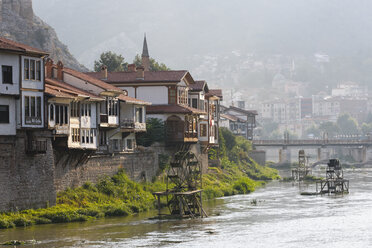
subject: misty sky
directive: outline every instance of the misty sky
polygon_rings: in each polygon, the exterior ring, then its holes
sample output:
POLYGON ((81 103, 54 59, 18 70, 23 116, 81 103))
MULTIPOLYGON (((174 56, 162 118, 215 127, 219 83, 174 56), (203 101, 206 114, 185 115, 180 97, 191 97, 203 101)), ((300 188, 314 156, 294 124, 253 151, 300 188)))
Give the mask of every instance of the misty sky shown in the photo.
POLYGON ((104 0, 33 0, 35 13, 54 28, 62 41, 69 46, 70 50, 80 61, 89 66, 102 50, 111 50, 121 53, 130 61, 136 53, 141 52, 143 33, 147 33, 151 56, 173 67, 182 67, 182 57, 186 56, 219 54, 236 50, 247 52, 253 52, 277 54, 312 54, 316 52, 322 52, 333 55, 352 55, 360 53, 370 52, 372 41, 372 1, 366 0, 214 0, 104 0))

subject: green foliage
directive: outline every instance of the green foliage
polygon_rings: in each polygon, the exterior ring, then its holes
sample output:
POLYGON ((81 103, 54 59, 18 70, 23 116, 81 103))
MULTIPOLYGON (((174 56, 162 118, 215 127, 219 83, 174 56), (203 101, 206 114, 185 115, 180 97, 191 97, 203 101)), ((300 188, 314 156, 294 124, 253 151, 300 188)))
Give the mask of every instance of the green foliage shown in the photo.
POLYGON ((233 188, 240 194, 246 194, 254 191, 255 189, 255 185, 256 183, 251 179, 246 177, 242 177, 244 178, 241 178, 234 183, 233 188))
POLYGON ((165 126, 163 121, 157 118, 148 118, 146 122, 146 126, 147 132, 143 133, 137 135, 137 144, 140 145, 147 147, 152 145, 155 142, 165 142, 165 126))
POLYGON ((127 71, 127 69, 128 63, 126 63, 123 56, 110 51, 106 51, 108 52, 104 52, 100 55, 100 59, 96 61, 94 61, 94 70, 97 72, 101 71, 101 69, 103 65, 107 66, 107 70, 111 72, 120 71, 127 71))
MULTIPOLYGON (((220 129, 219 149, 218 151, 221 164, 221 168, 210 167, 207 174, 203 174, 203 194, 206 199, 237 194, 244 194, 252 192, 258 186, 263 184, 267 181, 279 178, 277 170, 264 166, 259 165, 249 157, 248 153, 252 148, 251 142, 242 137, 238 137, 234 135, 228 130, 224 128, 220 129)), ((215 156, 214 152, 210 152, 210 157, 215 156)))
MULTIPOLYGON (((150 58, 150 71, 169 71, 170 69, 164 63, 160 63, 155 60, 156 59, 150 58)), ((141 56, 137 54, 134 59, 133 63, 137 66, 143 65, 142 64, 142 60, 141 56)))
POLYGON ((337 124, 339 127, 342 134, 358 134, 358 125, 357 121, 348 114, 344 114, 338 117, 337 124))
POLYGON ((220 128, 220 132, 222 135, 225 142, 224 143, 225 146, 227 150, 231 150, 236 144, 236 140, 234 135, 231 131, 226 128, 222 127, 224 128, 220 128))
POLYGON ((147 183, 137 183, 130 180, 122 169, 115 176, 102 178, 96 185, 88 182, 81 187, 73 189, 68 189, 58 194, 56 206, 44 209, 28 210, 12 213, 0 213, 0 228, 10 228, 16 226, 28 226, 34 224, 39 224, 58 223, 86 221, 92 219, 100 218, 106 216, 124 216, 148 210, 155 207, 154 199, 151 193, 157 190, 165 190, 166 184, 159 182, 153 184, 147 183))

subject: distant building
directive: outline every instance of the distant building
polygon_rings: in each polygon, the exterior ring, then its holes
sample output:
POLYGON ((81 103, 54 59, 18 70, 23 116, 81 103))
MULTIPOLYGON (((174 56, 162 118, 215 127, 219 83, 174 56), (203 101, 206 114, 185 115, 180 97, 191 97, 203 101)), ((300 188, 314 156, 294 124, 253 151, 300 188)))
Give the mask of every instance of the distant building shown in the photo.
POLYGON ((222 112, 221 119, 222 125, 229 128, 234 134, 245 137, 246 139, 251 140, 253 139, 253 131, 256 126, 256 121, 257 111, 253 110, 246 110, 242 109, 232 106, 228 108, 224 107, 221 108, 221 114, 222 112))
POLYGON ((341 84, 340 84, 335 88, 332 89, 332 96, 337 97, 347 97, 358 98, 360 99, 368 97, 368 87, 366 86, 361 86, 357 83, 353 82, 346 82, 341 84))

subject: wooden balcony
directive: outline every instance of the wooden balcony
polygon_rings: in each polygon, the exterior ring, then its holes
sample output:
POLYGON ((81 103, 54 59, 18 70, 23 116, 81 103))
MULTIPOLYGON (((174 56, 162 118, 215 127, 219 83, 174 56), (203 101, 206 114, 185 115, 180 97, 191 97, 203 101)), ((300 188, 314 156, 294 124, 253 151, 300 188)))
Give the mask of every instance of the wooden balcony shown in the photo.
POLYGON ((100 114, 100 127, 118 127, 119 125, 119 117, 114 115, 102 114, 100 114))
POLYGON ((133 122, 135 121, 132 119, 124 119, 124 120, 120 122, 120 127, 122 131, 137 132, 142 132, 146 131, 146 123, 133 122))

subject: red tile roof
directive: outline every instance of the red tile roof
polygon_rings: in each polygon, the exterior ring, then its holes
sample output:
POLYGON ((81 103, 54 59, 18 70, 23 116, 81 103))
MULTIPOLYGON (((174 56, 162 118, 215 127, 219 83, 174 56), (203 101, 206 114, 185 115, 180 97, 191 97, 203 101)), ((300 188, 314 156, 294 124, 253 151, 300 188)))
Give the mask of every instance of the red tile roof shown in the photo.
POLYGON ((178 114, 176 113, 183 114, 208 114, 205 112, 188 106, 178 105, 151 105, 153 106, 148 106, 146 109, 147 114, 178 114))
POLYGON ((49 54, 45 52, 33 47, 20 43, 7 39, 3 37, 0 37, 0 50, 5 50, 18 52, 25 53, 30 53, 40 55, 46 55, 49 54))
POLYGON ((231 106, 227 109, 229 110, 229 109, 245 114, 249 115, 253 114, 254 115, 258 115, 257 111, 255 110, 245 110, 237 107, 231 106))
POLYGON ((82 80, 86 81, 103 89, 103 90, 112 91, 122 92, 122 89, 119 88, 107 83, 92 76, 90 76, 84 73, 68 68, 64 68, 63 70, 64 72, 72 75, 82 80))
POLYGON ((77 96, 75 94, 71 94, 68 92, 67 92, 62 88, 57 88, 47 84, 45 84, 45 93, 52 96, 56 97, 67 98, 73 99, 77 96))
POLYGON ((227 114, 220 114, 220 117, 233 121, 247 122, 245 120, 235 116, 227 114))
POLYGON ((54 89, 59 88, 66 92, 70 94, 76 94, 82 96, 86 96, 91 98, 95 100, 104 100, 104 98, 89 92, 83 90, 70 85, 64 82, 63 82, 48 78, 45 78, 46 87, 48 84, 52 87, 54 87, 54 89))
POLYGON ((222 101, 223 97, 222 90, 220 89, 210 89, 208 93, 206 95, 207 97, 212 96, 216 96, 220 98, 222 101))
POLYGON ((195 84, 190 84, 189 87, 191 91, 201 91, 206 90, 207 93, 209 91, 208 88, 206 81, 202 80, 197 80, 199 81, 195 81, 195 84))
POLYGON ((189 72, 185 70, 181 70, 177 71, 144 71, 144 79, 137 79, 137 72, 108 72, 107 79, 102 79, 102 72, 91 72, 85 73, 88 75, 97 79, 100 79, 110 83, 118 83, 149 82, 178 82, 182 80, 186 75, 189 72))

